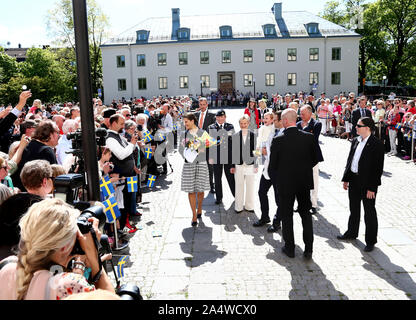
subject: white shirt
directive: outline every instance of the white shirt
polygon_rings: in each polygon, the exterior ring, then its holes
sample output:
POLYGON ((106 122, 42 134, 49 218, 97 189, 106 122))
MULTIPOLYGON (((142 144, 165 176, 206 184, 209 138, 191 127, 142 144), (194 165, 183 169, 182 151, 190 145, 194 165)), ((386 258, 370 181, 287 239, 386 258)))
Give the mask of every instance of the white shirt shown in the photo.
POLYGON ((162 126, 165 128, 161 129, 161 130, 165 133, 173 131, 173 120, 170 114, 168 112, 162 119, 162 126))
POLYGON ((271 133, 274 132, 275 127, 274 124, 270 124, 272 125, 265 126, 261 126, 259 130, 258 131, 257 144, 256 148, 258 149, 262 147, 263 147, 263 143, 267 142, 268 139, 271 133))
POLYGON ((273 140, 275 136, 275 131, 276 129, 279 130, 277 137, 283 135, 283 128, 274 128, 274 129, 270 134, 266 142, 266 149, 267 153, 265 157, 263 172, 263 175, 265 179, 270 180, 270 176, 268 174, 268 167, 270 159, 271 149, 271 145, 273 140))
POLYGON ((367 138, 363 139, 362 138, 360 135, 357 139, 358 139, 359 143, 355 151, 353 159, 351 165, 351 171, 354 173, 358 173, 358 166, 359 162, 363 149, 365 146, 369 137, 369 135, 367 138))
MULTIPOLYGON (((135 146, 127 141, 124 137, 120 136, 122 140, 124 140, 126 146, 124 148, 116 139, 109 137, 111 138, 107 138, 106 143, 106 147, 109 148, 115 157, 120 160, 123 160, 132 154, 134 150, 135 146)), ((107 131, 112 132, 118 134, 117 132, 110 130, 107 131)))
POLYGON ((58 164, 62 165, 63 164, 65 159, 67 158, 69 154, 65 153, 71 151, 72 151, 72 141, 67 139, 67 137, 66 135, 62 135, 59 140, 56 149, 56 153, 58 164))

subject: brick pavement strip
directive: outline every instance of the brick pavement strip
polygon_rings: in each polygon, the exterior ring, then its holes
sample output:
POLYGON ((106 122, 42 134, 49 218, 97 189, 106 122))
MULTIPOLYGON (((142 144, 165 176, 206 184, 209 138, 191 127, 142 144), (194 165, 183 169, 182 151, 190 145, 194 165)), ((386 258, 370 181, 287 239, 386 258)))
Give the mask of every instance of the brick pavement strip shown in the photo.
MULTIPOLYGON (((365 226, 362 218, 359 239, 351 242, 339 242, 335 237, 346 230, 349 214, 347 192, 342 189, 341 179, 350 146, 348 141, 327 137, 321 137, 322 148, 325 160, 320 166, 319 197, 320 211, 314 218, 314 253, 312 261, 306 262, 302 259, 303 247, 301 220, 295 212, 294 221, 296 256, 293 260, 284 256, 279 252, 283 244, 281 233, 268 234, 265 227, 256 228, 251 225, 260 215, 260 204, 256 199, 256 214, 249 213, 233 214, 233 200, 224 177, 224 205, 216 205, 212 194, 206 193, 203 210, 203 222, 195 229, 190 226, 191 212, 186 194, 180 191, 180 178, 183 160, 177 152, 168 156, 175 170, 164 179, 157 179, 155 190, 143 194, 144 206, 148 208, 139 224, 143 226, 131 239, 127 254, 131 255, 122 283, 133 282, 140 287, 144 299, 270 299, 274 300, 287 299, 299 300, 416 299, 416 215, 414 190, 416 190, 416 165, 393 157, 386 157, 383 177, 376 204, 379 224, 379 235, 376 249, 370 253, 363 253, 365 226), (162 237, 154 239, 150 233, 154 230, 161 231, 162 237)), ((226 111, 228 119, 236 126, 238 117, 243 110, 226 111)), ((271 200, 270 213, 277 209, 271 200)), ((256 180, 257 187, 260 179, 259 173, 256 180)), ((268 198, 273 199, 272 190, 268 198)))

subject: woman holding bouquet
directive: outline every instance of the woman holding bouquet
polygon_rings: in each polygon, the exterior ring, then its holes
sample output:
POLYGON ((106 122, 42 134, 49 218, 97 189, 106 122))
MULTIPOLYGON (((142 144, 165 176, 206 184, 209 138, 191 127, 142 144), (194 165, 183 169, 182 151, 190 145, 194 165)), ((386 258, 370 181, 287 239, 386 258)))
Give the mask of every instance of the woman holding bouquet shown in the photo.
POLYGON ((197 124, 197 120, 194 114, 189 113, 184 116, 185 133, 179 148, 180 153, 185 156, 185 162, 183 167, 181 183, 181 190, 188 193, 189 202, 193 213, 192 226, 197 226, 197 218, 201 218, 202 212, 202 205, 204 198, 204 192, 210 190, 209 178, 209 174, 207 162, 206 144, 197 139, 207 135, 206 131, 198 128, 197 124))

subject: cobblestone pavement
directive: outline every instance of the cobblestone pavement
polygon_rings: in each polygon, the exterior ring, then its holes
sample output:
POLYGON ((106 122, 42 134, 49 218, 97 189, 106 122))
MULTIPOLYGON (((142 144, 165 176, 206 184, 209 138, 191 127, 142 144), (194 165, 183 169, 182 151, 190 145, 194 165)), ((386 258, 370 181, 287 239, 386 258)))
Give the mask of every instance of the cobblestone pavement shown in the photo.
MULTIPOLYGON (((308 262, 303 259, 302 225, 299 215, 294 213, 295 241, 297 245, 295 258, 291 259, 283 255, 280 250, 283 245, 281 232, 269 234, 266 226, 256 228, 251 225, 261 214, 258 198, 255 213, 244 212, 238 215, 234 213, 233 199, 224 176, 224 197, 222 205, 215 205, 215 197, 207 192, 203 205, 203 219, 196 229, 191 226, 191 214, 187 194, 180 191, 181 173, 183 161, 177 151, 169 156, 173 169, 166 177, 158 179, 152 192, 145 192, 143 196, 143 218, 137 223, 144 228, 131 237, 129 250, 113 254, 131 254, 122 283, 135 282, 140 288, 144 299, 296 299, 306 300, 409 299, 416 300, 416 195, 416 165, 394 157, 386 157, 383 177, 376 204, 379 226, 378 244, 372 253, 364 253, 364 222, 362 217, 359 237, 356 241, 340 242, 335 237, 346 230, 349 213, 347 192, 342 189, 341 178, 350 146, 349 141, 328 137, 321 137, 321 146, 325 160, 320 166, 319 197, 320 212, 314 217, 314 247, 313 260, 308 262), (160 231, 163 236, 153 238, 152 231, 160 231)), ((228 121, 238 128, 238 117, 243 114, 243 109, 227 110, 228 121)), ((270 214, 275 212, 274 198, 270 189, 269 197, 271 205, 270 214)), ((256 182, 258 187, 260 177, 259 173, 256 182)))

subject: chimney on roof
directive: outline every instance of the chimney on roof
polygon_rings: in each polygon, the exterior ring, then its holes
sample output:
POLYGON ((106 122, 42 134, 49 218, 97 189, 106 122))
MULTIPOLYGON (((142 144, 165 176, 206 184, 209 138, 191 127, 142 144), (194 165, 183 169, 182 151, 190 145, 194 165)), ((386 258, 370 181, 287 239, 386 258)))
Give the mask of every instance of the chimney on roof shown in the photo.
POLYGON ((171 39, 173 40, 177 40, 177 32, 180 27, 180 9, 178 8, 172 8, 172 30, 171 39))
POLYGON ((21 48, 21 44, 19 42, 18 46, 19 50, 21 48))
POLYGON ((274 3, 273 7, 272 8, 272 12, 274 13, 276 21, 277 20, 282 19, 282 3, 274 3))

